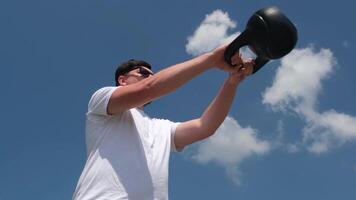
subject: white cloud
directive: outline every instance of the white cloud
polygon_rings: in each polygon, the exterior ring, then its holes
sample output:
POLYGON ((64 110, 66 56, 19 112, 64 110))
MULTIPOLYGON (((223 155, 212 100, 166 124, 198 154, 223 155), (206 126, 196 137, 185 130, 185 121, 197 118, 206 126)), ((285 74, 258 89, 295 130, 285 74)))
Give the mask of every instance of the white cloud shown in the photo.
MULTIPOLYGON (((236 28, 236 24, 238 23, 231 19, 230 20, 228 13, 218 9, 209 14, 205 16, 205 19, 201 23, 196 29, 193 34, 187 38, 186 51, 189 54, 195 56, 208 52, 223 44, 231 43, 241 32, 237 31, 233 31, 229 35, 229 30, 236 28)), ((257 56, 246 46, 241 47, 239 52, 242 54, 243 58, 254 58, 257 56)))
POLYGON ((267 88, 263 96, 263 103, 268 104, 278 109, 291 108, 288 106, 294 106, 293 103, 303 104, 303 106, 314 106, 316 95, 321 90, 321 80, 326 78, 332 71, 333 64, 334 60, 331 51, 327 49, 321 49, 320 52, 315 53, 311 47, 307 48, 294 50, 281 60, 281 65, 278 69, 272 86, 267 88))
POLYGON ((295 153, 299 151, 299 148, 297 144, 287 144, 287 151, 290 153, 295 153))
MULTIPOLYGON (((327 152, 330 148, 340 146, 346 142, 356 140, 356 118, 352 116, 343 113, 339 113, 334 110, 330 110, 322 113, 315 113, 311 115, 307 116, 308 123, 304 130, 304 143, 309 144, 308 150, 315 153, 322 153, 327 152)), ((315 112, 314 110, 310 112, 315 112)))
POLYGON ((329 151, 329 146, 331 145, 327 143, 329 143, 328 140, 325 140, 321 141, 314 141, 311 145, 307 147, 310 152, 317 154, 325 153, 325 152, 329 151))
POLYGON ((332 133, 336 133, 339 138, 345 141, 353 139, 356 139, 356 118, 346 114, 336 112, 335 110, 331 110, 321 114, 319 120, 317 120, 320 126, 324 127, 330 130, 332 133))
POLYGON ((300 144, 296 143, 290 143, 286 141, 285 136, 286 132, 285 134, 284 122, 282 120, 278 120, 276 131, 276 136, 273 141, 270 142, 270 143, 273 148, 284 149, 289 153, 295 153, 299 152, 300 148, 300 144))
POLYGON ((271 147, 268 141, 258 139, 257 134, 255 130, 249 127, 244 128, 239 125, 237 121, 230 117, 227 117, 223 123, 219 128, 215 134, 200 144, 199 144, 195 153, 192 157, 195 161, 202 163, 214 162, 224 167, 225 167, 227 174, 232 178, 235 183, 239 184, 239 178, 238 176, 239 172, 238 167, 241 162, 248 158, 252 156, 261 155, 265 154, 270 151, 271 147))
POLYGON ((236 27, 236 22, 230 19, 228 13, 222 11, 218 9, 207 15, 203 21, 198 27, 195 31, 193 35, 188 37, 188 42, 186 45, 186 49, 187 53, 194 56, 199 55, 203 53, 208 52, 221 45, 228 42, 232 41, 240 33, 238 32, 229 35, 228 30, 236 27))
POLYGON ((317 111, 316 106, 318 102, 317 98, 322 88, 321 81, 325 79, 335 70, 336 64, 336 60, 330 50, 326 49, 321 49, 317 53, 313 47, 306 47, 308 48, 294 50, 282 59, 281 65, 278 69, 274 80, 272 86, 268 87, 263 94, 263 103, 270 106, 276 111, 290 111, 298 114, 301 118, 305 120, 306 124, 303 130, 303 143, 309 151, 317 154, 327 152, 333 147, 341 145, 345 142, 356 139, 356 118, 352 116, 343 113, 339 113, 334 110, 331 110, 321 113, 317 111))

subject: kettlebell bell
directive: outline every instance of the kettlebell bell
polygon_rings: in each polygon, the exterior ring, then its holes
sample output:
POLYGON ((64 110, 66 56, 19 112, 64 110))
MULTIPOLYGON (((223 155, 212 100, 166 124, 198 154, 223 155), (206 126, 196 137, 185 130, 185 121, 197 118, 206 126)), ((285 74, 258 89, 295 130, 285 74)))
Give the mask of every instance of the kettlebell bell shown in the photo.
POLYGON ((253 73, 255 73, 266 64, 269 60, 281 58, 286 55, 295 47, 297 40, 297 29, 289 19, 275 6, 270 6, 256 11, 250 18, 244 31, 230 43, 224 53, 224 57, 227 63, 231 64, 231 57, 243 46, 247 45, 256 55, 253 73))

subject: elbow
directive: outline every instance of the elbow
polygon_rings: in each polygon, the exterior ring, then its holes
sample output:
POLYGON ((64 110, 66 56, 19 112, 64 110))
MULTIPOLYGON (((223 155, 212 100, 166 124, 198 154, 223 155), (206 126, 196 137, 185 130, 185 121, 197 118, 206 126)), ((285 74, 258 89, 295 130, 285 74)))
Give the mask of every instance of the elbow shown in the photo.
POLYGON ((207 137, 209 137, 215 134, 217 129, 218 128, 214 128, 214 129, 207 130, 207 131, 206 134, 207 132, 207 137))
POLYGON ((203 134, 204 136, 205 134, 205 138, 212 136, 214 133, 215 135, 215 133, 218 128, 218 126, 216 126, 212 123, 208 122, 204 122, 201 118, 200 120, 201 127, 200 129, 203 134))
POLYGON ((216 131, 211 129, 211 130, 206 129, 202 129, 200 134, 201 136, 200 140, 206 139, 210 137, 215 134, 216 131))

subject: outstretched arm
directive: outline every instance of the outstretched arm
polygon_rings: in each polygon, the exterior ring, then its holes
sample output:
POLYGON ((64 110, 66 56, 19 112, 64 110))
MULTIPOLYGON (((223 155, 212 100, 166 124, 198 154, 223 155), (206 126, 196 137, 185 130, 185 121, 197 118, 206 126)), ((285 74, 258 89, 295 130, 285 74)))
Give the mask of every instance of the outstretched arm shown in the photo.
POLYGON ((229 77, 225 81, 217 96, 206 109, 200 118, 192 120, 182 123, 177 127, 176 132, 174 137, 174 141, 177 149, 179 150, 190 144, 208 137, 215 133, 216 129, 220 126, 226 117, 229 111, 236 93, 236 90, 240 82, 248 75, 252 73, 253 62, 249 61, 244 64, 244 68, 234 72, 230 73, 229 77))
MULTIPOLYGON (((156 74, 136 83, 124 86, 114 91, 110 99, 108 106, 108 114, 114 114, 136 107, 141 106, 151 101, 167 94, 175 90, 193 78, 205 71, 214 67, 217 67, 228 72, 235 69, 224 61, 223 60, 223 54, 227 45, 224 45, 209 53, 200 56, 179 64, 174 65, 161 71, 156 74)), ((243 62, 237 53, 232 59, 233 63, 240 64, 243 62)))

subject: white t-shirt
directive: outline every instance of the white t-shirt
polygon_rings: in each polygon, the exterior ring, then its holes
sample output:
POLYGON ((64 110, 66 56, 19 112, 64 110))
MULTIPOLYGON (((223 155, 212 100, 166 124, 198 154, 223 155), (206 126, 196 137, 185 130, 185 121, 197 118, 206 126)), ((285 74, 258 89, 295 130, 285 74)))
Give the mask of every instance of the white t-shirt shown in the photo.
POLYGON ((87 160, 73 196, 73 200, 115 200, 122 199, 139 200, 168 199, 168 176, 169 158, 171 150, 176 151, 173 139, 176 127, 180 123, 174 123, 168 120, 157 119, 153 119, 144 114, 144 112, 135 108, 116 115, 107 115, 107 106, 110 98, 113 92, 118 87, 104 87, 95 92, 91 98, 89 103, 86 121, 86 130, 87 160))

